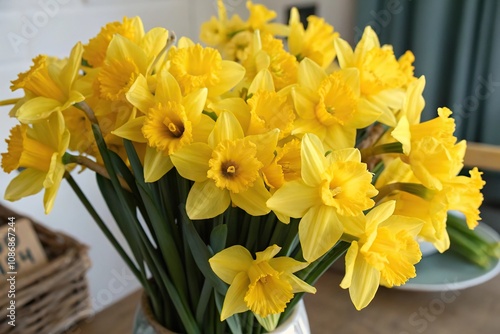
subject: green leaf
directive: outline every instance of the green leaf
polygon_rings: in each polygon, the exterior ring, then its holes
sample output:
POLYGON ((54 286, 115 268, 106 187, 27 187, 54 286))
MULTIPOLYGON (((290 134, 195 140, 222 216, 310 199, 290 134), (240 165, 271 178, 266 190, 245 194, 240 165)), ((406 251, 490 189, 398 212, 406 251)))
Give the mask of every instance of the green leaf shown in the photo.
POLYGON ((210 236, 210 246, 214 253, 217 253, 221 251, 225 248, 228 230, 227 225, 223 224, 225 225, 219 225, 214 228, 210 236))

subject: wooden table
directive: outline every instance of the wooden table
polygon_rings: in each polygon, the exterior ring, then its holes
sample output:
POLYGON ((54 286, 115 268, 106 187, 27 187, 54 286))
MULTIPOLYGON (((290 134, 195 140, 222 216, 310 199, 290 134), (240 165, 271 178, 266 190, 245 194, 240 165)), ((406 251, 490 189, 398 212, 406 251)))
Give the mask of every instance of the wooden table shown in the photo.
MULTIPOLYGON (((304 298, 313 334, 408 334, 419 333, 442 334, 491 334, 500 333, 500 276, 478 286, 464 290, 443 292, 417 292, 380 288, 375 298, 367 308, 357 312, 352 305, 347 291, 340 288, 339 284, 343 276, 342 271, 333 268, 320 279, 316 286, 318 291, 316 295, 309 295, 304 298)), ((133 317, 140 293, 136 292, 101 312, 91 319, 86 320, 78 327, 69 333, 73 334, 124 334, 131 333, 133 317)))

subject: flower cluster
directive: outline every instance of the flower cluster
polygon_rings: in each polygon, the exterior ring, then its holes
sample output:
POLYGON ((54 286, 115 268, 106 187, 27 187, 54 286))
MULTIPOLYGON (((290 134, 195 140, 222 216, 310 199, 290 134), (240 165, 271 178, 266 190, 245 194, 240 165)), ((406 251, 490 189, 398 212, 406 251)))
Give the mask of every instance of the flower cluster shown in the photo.
MULTIPOLYGON (((207 224, 209 231, 196 224, 203 245, 209 243, 210 267, 221 280, 229 285, 220 314, 222 320, 250 309, 259 319, 282 313, 296 292, 315 292, 305 273, 343 244, 346 251, 346 274, 340 286, 348 290, 357 310, 368 306, 380 284, 390 287, 400 285, 415 276, 415 265, 422 257, 416 240, 431 241, 441 253, 451 245, 446 229, 447 211, 462 210, 471 229, 478 223, 483 181, 476 167, 466 176, 460 175, 466 144, 453 136, 455 123, 448 108, 438 108, 438 117, 422 123, 424 77, 416 78, 413 72, 413 54, 409 51, 397 59, 390 45, 381 45, 374 31, 368 26, 354 49, 322 18, 310 15, 306 29, 293 8, 288 25, 270 22, 277 14, 263 6, 248 2, 249 18, 228 17, 223 2, 219 1, 219 15, 203 25, 200 38, 207 47, 182 36, 174 43, 174 35, 162 27, 145 31, 138 17, 108 24, 86 44, 77 43, 66 60, 43 56, 35 57, 33 66, 11 83, 13 90, 22 89, 26 95, 17 101, 10 114, 21 122, 10 133, 7 152, 1 155, 4 172, 23 169, 6 190, 5 198, 12 201, 45 190, 45 212, 51 211, 59 184, 79 164, 100 174, 104 180, 119 180, 126 192, 142 199, 147 218, 163 214, 171 219, 173 233, 189 233, 179 226, 181 218, 161 204, 153 215, 149 205, 168 202, 183 204, 189 222, 207 224), (212 242, 225 224, 229 233, 222 244, 212 242), (237 233, 233 242, 228 239, 232 231, 237 233), (280 229, 286 236, 278 239, 280 229)), ((154 236, 161 249, 162 233, 154 236)))

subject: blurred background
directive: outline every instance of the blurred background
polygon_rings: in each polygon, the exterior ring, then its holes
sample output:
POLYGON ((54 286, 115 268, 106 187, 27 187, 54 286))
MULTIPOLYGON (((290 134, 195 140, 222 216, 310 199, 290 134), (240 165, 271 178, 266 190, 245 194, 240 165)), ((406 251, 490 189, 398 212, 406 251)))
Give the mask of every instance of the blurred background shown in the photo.
MULTIPOLYGON (((409 49, 415 53, 415 76, 425 75, 427 80, 424 96, 427 101, 423 119, 434 118, 438 107, 447 106, 453 111, 457 126, 456 134, 459 139, 500 145, 500 66, 494 61, 500 58, 500 38, 500 19, 500 3, 495 0, 468 1, 464 0, 356 0, 277 0, 257 1, 276 11, 280 22, 286 22, 291 6, 298 6, 303 15, 314 14, 323 17, 351 44, 359 40, 365 25, 371 25, 378 34, 382 44, 393 44, 397 58, 409 49)), ((211 0, 0 0, 0 100, 22 96, 17 92, 10 92, 10 81, 29 68, 32 58, 41 53, 65 58, 77 40, 85 43, 99 32, 100 27, 111 21, 120 21, 125 16, 141 16, 146 30, 159 26, 175 31, 177 36, 187 36, 197 41, 200 24, 216 14, 216 0, 211 0)), ((138 288, 138 284, 115 251, 102 234, 66 183, 63 182, 53 211, 48 217, 44 214, 41 194, 12 203, 0 199, 0 203, 43 223, 53 229, 63 231, 91 247, 89 252, 93 265, 88 274, 94 310, 98 311, 138 288)), ((500 175, 486 171, 485 203, 489 205, 484 209, 483 220, 500 220, 500 175)), ((97 189, 92 173, 83 173, 74 177, 105 219, 112 223, 97 189)), ((9 108, 0 106, 0 152, 6 152, 5 138, 16 122, 8 117, 9 108)), ((237 14, 246 19, 245 0, 225 0, 228 15, 237 14)), ((14 176, 0 172, 0 194, 2 198, 7 185, 14 176)), ((117 228, 111 228, 118 235, 117 228)))

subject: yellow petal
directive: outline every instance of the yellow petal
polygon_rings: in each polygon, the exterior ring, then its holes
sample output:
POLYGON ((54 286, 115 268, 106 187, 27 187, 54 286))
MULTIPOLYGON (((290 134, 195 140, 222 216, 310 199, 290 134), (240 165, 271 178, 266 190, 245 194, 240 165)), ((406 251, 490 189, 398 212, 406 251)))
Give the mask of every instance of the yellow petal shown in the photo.
POLYGON ((221 313, 221 321, 223 321, 234 314, 244 312, 248 310, 248 306, 244 300, 250 282, 246 272, 240 272, 235 278, 229 288, 226 294, 223 305, 221 313))
POLYGON ((340 149, 352 147, 355 145, 356 133, 357 133, 356 128, 352 127, 347 127, 338 123, 336 123, 328 127, 327 134, 324 138, 323 142, 326 150, 340 149))
POLYGON ((366 216, 367 231, 371 229, 369 227, 374 228, 389 218, 393 213, 395 209, 396 205, 396 201, 391 200, 378 205, 371 210, 366 216))
POLYGON ((52 185, 45 190, 44 197, 43 201, 44 203, 45 214, 49 214, 51 212, 54 205, 55 199, 61 183, 63 176, 65 172, 65 168, 63 164, 57 163, 55 167, 55 171, 52 174, 52 185))
POLYGON ((411 150, 411 136, 410 125, 406 116, 407 115, 403 115, 400 119, 397 125, 391 133, 392 137, 402 144, 403 152, 405 155, 409 155, 411 150))
POLYGON ((298 73, 298 82, 300 86, 306 87, 314 91, 318 89, 320 85, 322 80, 326 78, 327 76, 324 70, 316 63, 308 58, 304 58, 299 64, 298 73))
POLYGON ((277 144, 279 135, 279 129, 274 129, 263 134, 257 135, 250 135, 245 138, 252 142, 256 145, 256 158, 265 166, 269 165, 274 158, 274 153, 276 149, 277 144))
POLYGON ((230 200, 229 191, 218 188, 211 179, 203 182, 195 182, 188 195, 186 206, 187 213, 190 219, 205 219, 212 218, 219 215, 225 211, 230 204, 230 200))
POLYGON ((352 282, 352 278, 354 274, 354 266, 356 261, 357 255, 358 257, 359 246, 357 241, 353 241, 350 246, 345 256, 345 274, 340 284, 340 288, 347 289, 351 286, 352 282))
POLYGON ((320 196, 317 188, 308 186, 301 181, 293 181, 284 184, 281 188, 276 191, 267 203, 268 207, 272 210, 295 218, 299 218, 305 215, 308 209, 310 208, 320 201, 320 196))
POLYGON ((163 152, 158 152, 155 148, 148 146, 146 149, 144 164, 144 174, 145 182, 154 182, 160 179, 164 175, 171 169, 173 168, 173 164, 170 157, 163 154, 163 152))
POLYGON ((425 102, 422 95, 425 85, 425 77, 421 76, 420 78, 410 84, 406 95, 404 101, 403 109, 411 125, 420 123, 421 113, 425 106, 425 102))
POLYGON ((130 88, 126 95, 127 100, 134 106, 139 109, 142 113, 146 114, 148 111, 155 103, 154 97, 149 88, 146 78, 141 74, 137 78, 130 88))
POLYGON ((293 290, 291 291, 294 293, 304 292, 316 294, 316 288, 308 284, 294 275, 290 274, 291 275, 286 275, 288 276, 288 280, 291 285, 293 290))
POLYGON ((218 115, 219 115, 224 111, 233 113, 241 125, 243 129, 248 129, 250 121, 250 108, 243 99, 238 97, 239 98, 225 98, 221 100, 211 104, 207 107, 212 110, 218 115))
POLYGON ((246 191, 238 193, 231 192, 230 197, 234 204, 253 216, 259 216, 264 215, 270 212, 270 210, 266 204, 267 201, 271 196, 269 192, 265 187, 262 179, 258 179, 255 183, 253 187, 248 188, 246 191))
POLYGON ((354 53, 352 49, 352 48, 348 42, 340 38, 336 38, 334 41, 338 61, 341 68, 346 68, 352 66, 352 64, 354 57, 354 53))
POLYGON ((17 111, 16 116, 21 123, 33 123, 40 120, 48 118, 54 111, 60 110, 61 104, 60 102, 54 99, 42 97, 36 97, 25 102, 17 111))
POLYGON ((142 39, 140 43, 140 46, 144 51, 149 58, 152 59, 158 55, 163 49, 166 45, 168 37, 168 32, 166 29, 159 27, 155 27, 148 31, 142 39))
POLYGON ((212 257, 209 261, 211 267, 217 276, 227 284, 231 284, 237 275, 238 273, 247 271, 252 264, 253 260, 252 256, 248 250, 244 247, 239 245, 235 245, 221 251, 212 257))
POLYGON ((301 262, 289 257, 286 257, 282 256, 284 257, 273 258, 269 259, 269 263, 273 268, 279 272, 293 273, 305 268, 308 266, 308 262, 301 262))
POLYGON ((322 205, 313 207, 304 215, 299 224, 299 237, 302 248, 304 259, 309 262, 312 262, 322 256, 330 250, 340 238, 343 232, 343 226, 334 208, 322 205))
POLYGON ((170 73, 166 71, 162 71, 159 75, 156 92, 156 100, 161 102, 166 101, 174 101, 178 103, 182 103, 182 96, 180 87, 176 79, 170 73))
POLYGON ((142 132, 142 127, 144 123, 146 116, 142 116, 131 120, 126 123, 112 132, 115 135, 129 140, 135 142, 142 143, 146 143, 147 141, 142 132))
POLYGON ((209 168, 208 163, 212 154, 212 150, 206 143, 195 143, 182 148, 173 154, 171 156, 171 160, 181 176, 189 180, 199 182, 204 182, 207 178, 207 172, 209 168))
POLYGON ((316 104, 312 96, 305 89, 297 88, 292 88, 291 92, 296 110, 298 114, 302 119, 307 120, 311 120, 316 118, 315 110, 316 104))
POLYGON ((272 245, 267 247, 264 251, 258 252, 256 252, 256 258, 255 262, 268 261, 268 262, 274 258, 280 251, 281 249, 282 248, 275 244, 272 245))
POLYGON ((378 289, 380 282, 380 272, 371 266, 360 256, 358 256, 354 264, 353 273, 350 287, 349 288, 349 294, 354 305, 357 310, 361 310, 369 304, 374 297, 378 289))
POLYGON ((208 92, 207 88, 201 88, 203 89, 198 89, 190 93, 184 97, 183 103, 187 115, 190 120, 195 123, 199 121, 205 105, 207 98, 208 92))
POLYGON ((245 75, 245 68, 241 65, 235 62, 231 61, 223 60, 221 64, 222 64, 222 68, 219 74, 219 78, 220 80, 217 86, 211 87, 210 86, 209 93, 210 96, 218 96, 230 90, 238 84, 242 80, 245 75))
POLYGON ((305 134, 302 140, 301 147, 301 171, 302 177, 305 183, 312 186, 320 184, 322 181, 322 175, 326 167, 325 151, 322 142, 316 135, 310 134, 305 134))
POLYGON ((275 91, 275 88, 273 79, 271 74, 268 69, 263 69, 258 72, 248 89, 248 93, 250 94, 254 94, 256 92, 260 90, 271 91, 275 91))
POLYGON ((108 47, 107 53, 106 55, 107 59, 126 60, 132 60, 139 69, 140 73, 146 74, 147 68, 147 59, 146 55, 142 49, 136 44, 131 41, 125 37, 115 33, 108 47))
POLYGON ((73 82, 74 82, 78 74, 81 64, 81 60, 83 52, 83 48, 82 43, 78 42, 71 51, 68 61, 62 70, 60 74, 61 86, 65 89, 69 90, 73 86, 73 82))
POLYGON ((202 114, 198 123, 193 125, 193 142, 199 142, 206 143, 210 134, 213 130, 215 123, 213 119, 206 115, 202 114))
POLYGON ((12 180, 7 187, 5 193, 4 198, 9 201, 16 201, 24 197, 30 196, 35 194, 39 192, 43 189, 43 184, 46 176, 45 172, 40 171, 33 169, 29 168, 24 170, 12 180))
POLYGON ((214 148, 221 142, 225 140, 232 140, 239 139, 244 137, 244 133, 242 128, 235 116, 230 112, 222 112, 219 116, 216 122, 213 130, 209 137, 209 141, 208 142, 211 147, 214 148))

